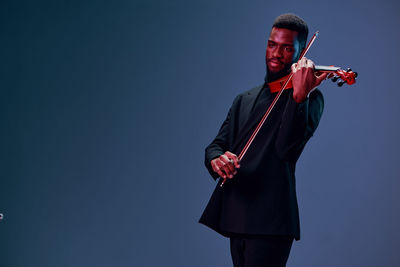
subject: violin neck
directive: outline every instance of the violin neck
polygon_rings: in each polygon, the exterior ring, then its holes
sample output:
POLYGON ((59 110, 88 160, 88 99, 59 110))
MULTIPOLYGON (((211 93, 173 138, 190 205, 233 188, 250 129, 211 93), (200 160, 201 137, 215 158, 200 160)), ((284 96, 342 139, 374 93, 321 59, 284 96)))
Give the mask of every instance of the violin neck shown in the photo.
POLYGON ((314 69, 316 70, 314 71, 327 72, 335 72, 341 68, 339 67, 333 66, 329 66, 315 65, 314 69))

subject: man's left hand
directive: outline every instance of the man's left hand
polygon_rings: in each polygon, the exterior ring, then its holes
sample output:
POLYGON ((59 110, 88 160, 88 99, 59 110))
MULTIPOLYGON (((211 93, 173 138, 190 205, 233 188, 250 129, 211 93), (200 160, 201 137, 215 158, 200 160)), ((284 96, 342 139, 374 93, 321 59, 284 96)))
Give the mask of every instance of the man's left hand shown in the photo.
POLYGON ((304 57, 297 63, 292 64, 291 69, 293 73, 292 81, 293 87, 293 96, 294 100, 298 103, 305 101, 310 92, 320 84, 328 75, 328 73, 323 73, 319 74, 315 72, 314 67, 314 62, 304 57))

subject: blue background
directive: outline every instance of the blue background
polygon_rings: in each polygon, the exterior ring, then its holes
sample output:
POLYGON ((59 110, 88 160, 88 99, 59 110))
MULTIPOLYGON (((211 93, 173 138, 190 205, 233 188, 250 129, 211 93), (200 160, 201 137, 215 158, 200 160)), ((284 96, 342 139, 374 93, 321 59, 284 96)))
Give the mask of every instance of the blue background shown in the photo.
POLYGON ((294 12, 306 20, 312 33, 319 29, 320 35, 307 56, 318 64, 350 67, 360 73, 357 85, 339 88, 329 81, 321 85, 325 98, 325 109, 320 125, 298 162, 297 183, 302 239, 294 243, 287 266, 400 266, 400 226, 399 97, 398 83, 400 55, 400 5, 395 1, 210 1, 119 1, 18 1, 2 2, 0 10, 1 44, 0 84, 1 146, 0 212, 6 217, 0 223, 0 267, 42 266, 230 266, 229 241, 197 222, 215 186, 203 165, 203 150, 215 136, 235 96, 241 92, 262 83, 265 72, 264 58, 266 42, 273 20, 281 13, 294 12))

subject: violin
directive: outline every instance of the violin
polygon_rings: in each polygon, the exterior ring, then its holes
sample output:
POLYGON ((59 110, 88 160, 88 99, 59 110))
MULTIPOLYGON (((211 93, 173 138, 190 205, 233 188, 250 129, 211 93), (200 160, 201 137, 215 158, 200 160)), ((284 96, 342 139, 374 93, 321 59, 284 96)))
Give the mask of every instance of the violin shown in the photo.
MULTIPOLYGON (((320 73, 326 72, 331 74, 327 77, 334 82, 336 82, 339 87, 343 86, 346 82, 349 85, 355 84, 358 73, 353 71, 349 68, 346 70, 344 70, 339 67, 333 66, 329 66, 315 65, 314 70, 320 73)), ((271 93, 275 93, 281 90, 283 85, 286 81, 290 75, 288 75, 278 80, 268 83, 269 88, 271 93)), ((288 84, 284 88, 287 89, 293 88, 291 80, 289 80, 288 84)))
MULTIPOLYGON (((243 148, 238 157, 239 163, 245 154, 261 128, 267 118, 285 89, 293 88, 291 81, 293 76, 293 72, 288 75, 278 80, 267 84, 272 92, 278 92, 268 109, 263 116, 261 120, 253 132, 246 144, 243 148)), ((346 83, 350 85, 355 84, 358 73, 351 70, 352 69, 343 70, 339 67, 331 66, 325 66, 315 65, 314 69, 318 72, 327 72, 331 74, 328 75, 328 79, 332 79, 333 82, 337 82, 337 85, 340 87, 346 83)), ((312 37, 300 56, 298 61, 300 61, 306 54, 315 40, 319 33, 318 30, 312 37)), ((221 188, 226 181, 225 177, 220 186, 221 188)))

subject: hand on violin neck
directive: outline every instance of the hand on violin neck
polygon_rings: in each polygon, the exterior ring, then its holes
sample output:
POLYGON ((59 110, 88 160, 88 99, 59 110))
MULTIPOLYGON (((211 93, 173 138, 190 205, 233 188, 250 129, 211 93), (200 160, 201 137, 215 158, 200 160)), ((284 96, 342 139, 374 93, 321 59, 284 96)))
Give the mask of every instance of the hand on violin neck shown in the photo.
POLYGON ((292 80, 293 88, 293 97, 296 102, 300 103, 306 100, 308 96, 312 91, 316 87, 327 77, 328 73, 319 73, 315 72, 314 67, 314 62, 304 57, 297 63, 294 63, 291 67, 293 74, 292 80))

